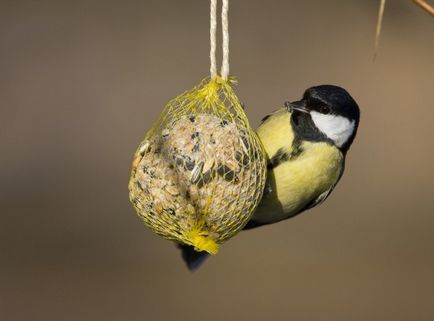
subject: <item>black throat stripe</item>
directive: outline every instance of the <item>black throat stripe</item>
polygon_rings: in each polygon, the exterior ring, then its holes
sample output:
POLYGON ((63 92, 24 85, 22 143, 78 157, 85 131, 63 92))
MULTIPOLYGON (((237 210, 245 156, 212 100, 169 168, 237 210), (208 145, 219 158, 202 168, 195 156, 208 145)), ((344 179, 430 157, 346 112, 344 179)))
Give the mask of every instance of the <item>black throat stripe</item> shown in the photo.
POLYGON ((263 123, 270 118, 272 114, 269 114, 267 115, 261 119, 261 125, 263 123))
POLYGON ((279 148, 275 154, 271 157, 269 162, 267 166, 268 169, 273 169, 285 162, 294 160, 295 159, 303 152, 303 148, 301 146, 301 142, 299 139, 295 139, 292 144, 292 148, 291 152, 285 151, 284 148, 279 148))

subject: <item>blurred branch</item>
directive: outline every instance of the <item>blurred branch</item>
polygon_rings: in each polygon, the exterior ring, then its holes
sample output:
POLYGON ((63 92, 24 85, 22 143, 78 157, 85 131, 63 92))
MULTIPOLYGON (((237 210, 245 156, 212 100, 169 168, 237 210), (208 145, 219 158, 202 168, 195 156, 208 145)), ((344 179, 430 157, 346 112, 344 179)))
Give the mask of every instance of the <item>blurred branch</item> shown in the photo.
POLYGON ((433 16, 434 16, 434 7, 429 4, 424 0, 413 0, 413 1, 426 11, 433 16))
MULTIPOLYGON (((374 55, 373 59, 375 60, 377 54, 382 25, 382 23, 384 12, 385 4, 386 0, 380 0, 380 4, 377 23, 376 30, 375 38, 374 55)), ((427 0, 412 0, 423 9, 433 16, 434 16, 434 7, 425 1, 427 0)))
POLYGON ((378 17, 376 29, 375 40, 374 51, 374 55, 373 59, 375 60, 377 54, 379 43, 380 36, 381 32, 382 23, 384 12, 385 4, 386 0, 381 0, 380 3, 380 5, 378 17))

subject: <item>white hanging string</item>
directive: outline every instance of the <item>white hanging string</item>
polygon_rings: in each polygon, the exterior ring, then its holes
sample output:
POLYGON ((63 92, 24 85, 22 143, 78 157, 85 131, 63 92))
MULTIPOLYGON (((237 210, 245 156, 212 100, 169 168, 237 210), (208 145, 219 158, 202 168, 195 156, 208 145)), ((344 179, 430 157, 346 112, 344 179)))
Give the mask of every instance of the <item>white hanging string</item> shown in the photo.
MULTIPOLYGON (((222 0, 222 12, 221 16, 222 24, 222 31, 223 35, 222 40, 223 54, 223 58, 221 70, 221 77, 225 80, 227 80, 229 73, 229 25, 228 18, 229 4, 229 0, 222 0)), ((217 75, 216 52, 216 42, 217 20, 217 0, 210 0, 210 70, 211 78, 215 78, 217 75)))
POLYGON ((223 44, 222 43, 223 51, 223 58, 221 71, 221 75, 224 80, 227 80, 227 78, 229 74, 229 23, 228 18, 229 4, 229 0, 223 0, 222 11, 222 24, 223 40, 222 38, 223 44))
POLYGON ((211 0, 210 5, 210 72, 211 78, 215 78, 217 75, 216 52, 216 40, 217 18, 217 0, 211 0))

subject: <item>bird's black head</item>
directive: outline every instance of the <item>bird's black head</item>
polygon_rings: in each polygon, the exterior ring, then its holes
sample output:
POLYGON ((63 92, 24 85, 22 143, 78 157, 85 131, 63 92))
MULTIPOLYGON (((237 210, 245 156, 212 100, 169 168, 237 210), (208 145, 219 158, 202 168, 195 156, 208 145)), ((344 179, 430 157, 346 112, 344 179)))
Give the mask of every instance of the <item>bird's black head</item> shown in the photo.
POLYGON ((305 91, 303 97, 300 101, 292 102, 286 102, 285 105, 292 114, 291 121, 295 131, 299 135, 304 139, 316 141, 329 141, 345 152, 347 151, 354 139, 357 131, 360 117, 360 113, 358 105, 345 89, 332 85, 321 85, 309 88, 305 91))

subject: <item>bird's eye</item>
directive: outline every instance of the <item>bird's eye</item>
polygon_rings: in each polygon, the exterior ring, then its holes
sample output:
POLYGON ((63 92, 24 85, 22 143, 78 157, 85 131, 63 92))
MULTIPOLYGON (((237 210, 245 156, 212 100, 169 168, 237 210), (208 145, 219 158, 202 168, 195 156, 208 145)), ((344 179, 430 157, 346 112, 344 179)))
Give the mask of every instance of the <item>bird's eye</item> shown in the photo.
POLYGON ((328 106, 324 105, 322 105, 319 110, 321 112, 319 113, 325 114, 329 114, 330 112, 330 108, 328 106))

